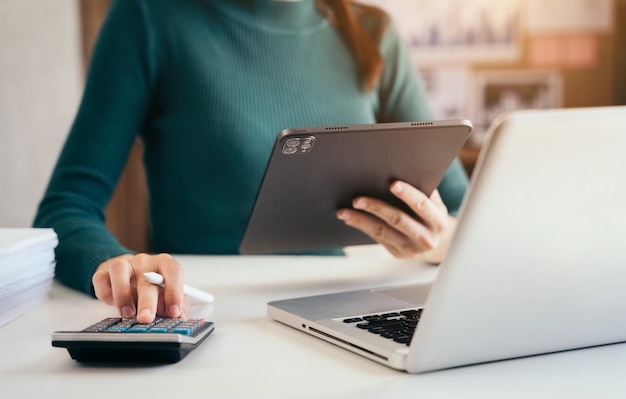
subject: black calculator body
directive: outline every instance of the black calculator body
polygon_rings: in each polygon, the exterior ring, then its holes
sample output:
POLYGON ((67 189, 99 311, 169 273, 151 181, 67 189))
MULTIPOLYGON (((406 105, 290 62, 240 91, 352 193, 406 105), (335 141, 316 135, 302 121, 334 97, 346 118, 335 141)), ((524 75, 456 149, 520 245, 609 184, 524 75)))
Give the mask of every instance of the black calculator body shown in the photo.
POLYGON ((92 362, 175 363, 179 361, 196 348, 213 332, 215 327, 213 322, 198 319, 158 318, 150 324, 141 324, 134 319, 106 318, 80 331, 57 331, 52 334, 52 346, 66 348, 72 359, 81 362, 92 362))

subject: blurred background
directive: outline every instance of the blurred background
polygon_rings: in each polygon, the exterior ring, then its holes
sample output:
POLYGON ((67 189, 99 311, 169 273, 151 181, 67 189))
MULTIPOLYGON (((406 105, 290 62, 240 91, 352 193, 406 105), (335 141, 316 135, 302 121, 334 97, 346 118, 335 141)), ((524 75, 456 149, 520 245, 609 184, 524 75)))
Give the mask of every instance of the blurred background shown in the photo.
MULTIPOLYGON (((379 6, 389 12, 409 47, 412 58, 426 85, 436 119, 465 118, 473 121, 476 130, 459 156, 470 174, 487 129, 496 114, 513 109, 626 105, 626 0, 363 0, 362 2, 379 6)), ((30 225, 63 142, 68 132, 80 100, 91 48, 111 0, 0 0, 0 227, 25 227, 30 225)), ((145 243, 147 214, 145 184, 140 159, 142 146, 138 142, 130 157, 128 166, 108 211, 108 225, 125 244, 140 251, 145 243)))

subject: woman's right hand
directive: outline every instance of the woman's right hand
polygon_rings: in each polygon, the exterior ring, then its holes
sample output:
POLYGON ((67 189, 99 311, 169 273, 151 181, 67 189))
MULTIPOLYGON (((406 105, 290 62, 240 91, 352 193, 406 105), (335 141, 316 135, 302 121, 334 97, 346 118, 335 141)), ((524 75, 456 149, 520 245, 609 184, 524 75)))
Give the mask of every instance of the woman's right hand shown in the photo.
POLYGON ((140 254, 135 255, 127 254, 112 258, 100 264, 93 275, 92 280, 96 297, 101 301, 109 305, 117 307, 121 316, 125 318, 135 317, 139 323, 151 323, 157 314, 167 317, 179 317, 186 318, 189 308, 188 301, 184 298, 183 286, 184 276, 183 269, 177 261, 169 254, 160 254, 156 255, 140 254), (164 276, 165 288, 160 287, 148 282, 144 276, 144 272, 156 272, 164 276))

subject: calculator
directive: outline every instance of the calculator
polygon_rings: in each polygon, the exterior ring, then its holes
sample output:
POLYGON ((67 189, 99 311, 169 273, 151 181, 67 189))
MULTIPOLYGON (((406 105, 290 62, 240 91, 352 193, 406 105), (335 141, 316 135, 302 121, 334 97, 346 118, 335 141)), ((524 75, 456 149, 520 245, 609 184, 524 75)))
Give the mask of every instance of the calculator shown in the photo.
POLYGON ((52 346, 67 349, 71 358, 79 362, 123 362, 146 363, 175 363, 179 361, 196 348, 214 331, 214 323, 203 319, 157 318, 150 324, 143 324, 132 318, 106 318, 79 331, 55 331, 52 335, 52 346))

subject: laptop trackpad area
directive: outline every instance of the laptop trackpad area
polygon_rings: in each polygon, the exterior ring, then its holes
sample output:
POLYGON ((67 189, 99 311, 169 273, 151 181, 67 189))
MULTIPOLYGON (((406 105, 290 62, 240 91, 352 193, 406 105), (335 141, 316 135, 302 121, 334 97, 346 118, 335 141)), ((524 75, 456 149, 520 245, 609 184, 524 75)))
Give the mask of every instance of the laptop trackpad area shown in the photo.
POLYGON ((374 289, 371 291, 381 294, 403 301, 410 303, 416 306, 425 304, 428 294, 430 290, 431 284, 426 284, 422 285, 410 285, 397 287, 393 287, 374 289))

